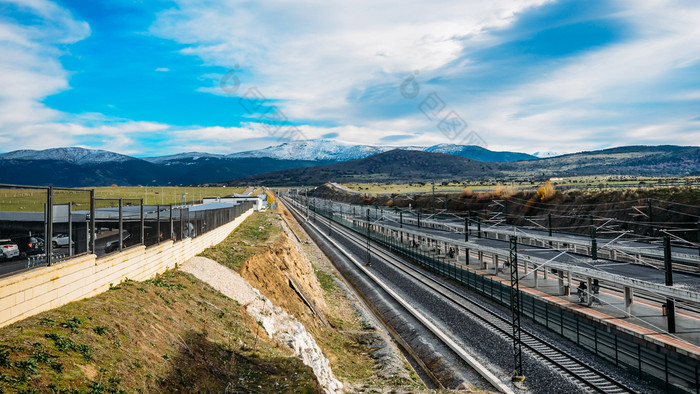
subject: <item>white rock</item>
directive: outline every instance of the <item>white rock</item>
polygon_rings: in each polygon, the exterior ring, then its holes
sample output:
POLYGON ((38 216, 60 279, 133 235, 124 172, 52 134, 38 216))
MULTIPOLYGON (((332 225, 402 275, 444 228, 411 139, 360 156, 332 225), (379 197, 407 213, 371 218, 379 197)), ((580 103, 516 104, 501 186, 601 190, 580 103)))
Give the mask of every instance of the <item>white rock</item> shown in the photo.
POLYGON ((292 316, 283 311, 280 307, 275 306, 265 297, 236 272, 225 267, 210 259, 198 256, 191 259, 182 265, 180 269, 193 275, 227 296, 239 302, 256 321, 260 321, 268 335, 293 350, 306 366, 311 367, 318 381, 326 393, 341 393, 344 385, 334 377, 328 360, 317 345, 313 337, 306 331, 305 327, 292 316))

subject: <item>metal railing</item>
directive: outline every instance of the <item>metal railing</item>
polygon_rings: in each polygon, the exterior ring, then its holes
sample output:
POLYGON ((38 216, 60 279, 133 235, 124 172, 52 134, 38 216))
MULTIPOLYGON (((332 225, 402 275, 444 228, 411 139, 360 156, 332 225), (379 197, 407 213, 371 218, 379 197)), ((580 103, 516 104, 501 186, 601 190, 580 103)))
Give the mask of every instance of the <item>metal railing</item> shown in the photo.
MULTIPOLYGON (((700 361, 696 359, 617 330, 613 327, 602 325, 583 315, 573 313, 529 294, 521 290, 521 315, 556 333, 572 342, 636 376, 651 382, 670 393, 700 393, 700 361)), ((308 209, 355 231, 362 236, 369 236, 371 240, 416 262, 430 271, 443 276, 505 307, 510 308, 510 287, 502 282, 469 269, 454 261, 447 261, 443 258, 411 246, 407 238, 404 243, 392 236, 373 230, 368 230, 366 225, 359 225, 335 215, 317 206, 309 205, 308 209)))
POLYGON ((12 260, 0 267, 0 276, 24 269, 44 265, 50 265, 74 257, 91 253, 101 256, 139 245, 152 246, 167 240, 177 241, 187 238, 194 238, 234 220, 254 206, 254 202, 248 201, 226 207, 208 208, 206 204, 196 206, 144 205, 142 199, 108 198, 95 198, 94 189, 77 189, 0 184, 0 239, 23 239, 18 248, 22 254, 6 258, 2 255, 0 261, 12 260))

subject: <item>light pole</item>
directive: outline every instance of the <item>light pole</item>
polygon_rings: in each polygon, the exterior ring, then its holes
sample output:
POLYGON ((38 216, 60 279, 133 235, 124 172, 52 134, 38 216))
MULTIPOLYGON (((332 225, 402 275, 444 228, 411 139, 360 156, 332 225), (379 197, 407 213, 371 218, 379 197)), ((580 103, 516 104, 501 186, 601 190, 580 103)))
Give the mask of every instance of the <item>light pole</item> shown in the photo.
POLYGON ((182 205, 185 206, 185 196, 189 194, 187 193, 182 193, 182 205))

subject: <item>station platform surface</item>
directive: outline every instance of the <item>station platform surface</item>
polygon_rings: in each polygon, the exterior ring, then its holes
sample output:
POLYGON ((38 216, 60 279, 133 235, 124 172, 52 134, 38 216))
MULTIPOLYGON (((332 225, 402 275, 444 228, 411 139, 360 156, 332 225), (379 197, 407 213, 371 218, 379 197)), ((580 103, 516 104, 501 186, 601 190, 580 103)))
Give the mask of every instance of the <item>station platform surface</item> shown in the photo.
MULTIPOLYGON (((628 316, 623 295, 617 292, 602 288, 598 295, 588 294, 594 297, 592 305, 585 301, 579 304, 576 289, 579 282, 571 280, 570 295, 561 295, 558 276, 549 274, 546 280, 542 271, 538 272, 537 284, 532 272, 528 270, 529 276, 521 267, 519 285, 521 290, 551 301, 567 309, 574 310, 591 318, 617 327, 649 341, 673 347, 682 353, 686 353, 700 359, 700 313, 676 310, 675 324, 676 328, 676 333, 669 333, 667 329, 667 318, 664 314, 662 305, 635 297, 628 316)), ((495 275, 492 262, 487 257, 483 258, 490 268, 486 269, 479 269, 477 260, 472 257, 466 267, 482 274, 504 282, 510 284, 510 273, 506 270, 495 275)), ((465 262, 463 255, 459 262, 462 266, 465 262)), ((567 284, 566 278, 563 283, 567 284)))
MULTIPOLYGON (((559 277, 550 273, 545 281, 542 269, 538 273, 537 286, 532 272, 527 277, 521 267, 520 289, 545 298, 565 308, 584 314, 593 319, 615 326, 636 336, 658 344, 675 348, 682 353, 689 354, 700 360, 700 311, 694 312, 679 309, 680 304, 676 304, 675 333, 669 333, 667 320, 662 303, 648 301, 635 296, 628 316, 623 293, 604 288, 605 284, 601 282, 602 287, 593 304, 579 303, 576 291, 579 281, 573 278, 569 286, 570 295, 561 295, 559 284, 559 277)), ((523 245, 519 253, 548 259, 558 255, 557 260, 571 264, 592 267, 603 271, 658 284, 664 284, 664 272, 656 268, 636 264, 612 261, 603 259, 593 260, 589 257, 577 255, 568 252, 562 255, 559 250, 523 245)), ((386 221, 377 223, 399 231, 403 229, 422 232, 425 236, 435 235, 461 241, 465 238, 463 234, 405 224, 401 228, 397 222, 386 221)), ((470 263, 467 267, 482 274, 510 283, 510 275, 507 269, 496 276, 493 263, 488 256, 483 256, 488 268, 481 269, 475 254, 471 254, 470 263)), ((700 276, 683 272, 674 272, 674 282, 688 290, 695 291, 700 287, 700 276)), ((506 241, 470 236, 470 242, 488 246, 508 248, 506 241)), ((459 260, 455 260, 464 265, 465 257, 461 250, 459 260)), ((503 268, 503 261, 499 261, 499 267, 503 268)))

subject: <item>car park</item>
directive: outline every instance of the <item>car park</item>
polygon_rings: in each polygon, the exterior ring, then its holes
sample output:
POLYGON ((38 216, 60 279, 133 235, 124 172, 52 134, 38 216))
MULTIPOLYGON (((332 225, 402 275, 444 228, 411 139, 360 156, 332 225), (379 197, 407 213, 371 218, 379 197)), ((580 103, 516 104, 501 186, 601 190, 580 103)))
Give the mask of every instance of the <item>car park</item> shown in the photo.
POLYGON ((19 235, 15 236, 11 236, 10 239, 18 246, 19 250, 21 256, 29 256, 44 253, 45 251, 43 238, 37 236, 27 235, 19 235))
POLYGON ((0 260, 9 260, 16 257, 20 255, 19 249, 17 245, 10 239, 0 239, 0 260))
MULTIPOLYGON (((119 250, 119 240, 118 239, 107 242, 105 246, 105 253, 110 253, 119 250)), ((131 234, 126 234, 123 239, 122 241, 123 247, 127 247, 133 245, 132 239, 131 238, 131 234)))
MULTIPOLYGON (((55 247, 67 247, 69 242, 69 236, 66 234, 56 234, 52 239, 52 245, 55 247)), ((72 245, 75 242, 71 242, 72 245)))

